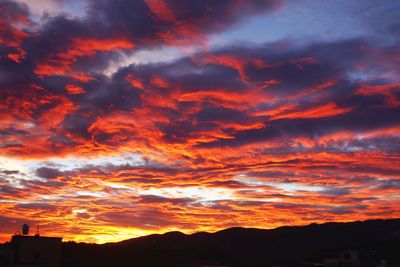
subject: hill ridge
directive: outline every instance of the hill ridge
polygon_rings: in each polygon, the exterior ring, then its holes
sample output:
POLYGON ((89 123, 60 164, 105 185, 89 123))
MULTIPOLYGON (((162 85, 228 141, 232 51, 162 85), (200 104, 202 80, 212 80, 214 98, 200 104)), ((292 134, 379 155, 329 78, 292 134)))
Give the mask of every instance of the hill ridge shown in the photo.
POLYGON ((194 266, 212 262, 216 262, 226 266, 267 266, 275 264, 293 264, 305 261, 318 261, 333 251, 339 251, 349 249, 365 249, 377 252, 377 257, 387 259, 389 263, 400 264, 400 255, 398 255, 398 249, 400 242, 400 218, 383 220, 371 220, 351 222, 336 222, 298 226, 279 227, 274 229, 265 229, 234 227, 212 233, 202 232, 187 234, 176 231, 134 238, 115 243, 109 243, 101 245, 69 242, 63 243, 63 267, 95 266, 194 266))

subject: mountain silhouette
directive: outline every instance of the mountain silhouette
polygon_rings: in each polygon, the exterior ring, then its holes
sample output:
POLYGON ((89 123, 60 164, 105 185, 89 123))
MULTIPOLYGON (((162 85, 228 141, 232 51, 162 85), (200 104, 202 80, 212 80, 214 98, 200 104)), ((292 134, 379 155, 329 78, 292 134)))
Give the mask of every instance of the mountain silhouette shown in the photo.
POLYGON ((306 261, 319 261, 324 257, 345 250, 354 249, 374 251, 377 260, 384 259, 390 264, 400 264, 400 219, 392 219, 390 220, 372 220, 360 222, 313 224, 306 226, 291 226, 268 230, 249 228, 232 228, 213 233, 207 233, 203 232, 187 235, 180 232, 171 232, 160 235, 156 234, 127 240, 117 243, 95 244, 68 242, 63 243, 62 254, 62 266, 66 267, 95 266, 138 266, 142 267, 151 266, 246 266, 296 265, 306 261))

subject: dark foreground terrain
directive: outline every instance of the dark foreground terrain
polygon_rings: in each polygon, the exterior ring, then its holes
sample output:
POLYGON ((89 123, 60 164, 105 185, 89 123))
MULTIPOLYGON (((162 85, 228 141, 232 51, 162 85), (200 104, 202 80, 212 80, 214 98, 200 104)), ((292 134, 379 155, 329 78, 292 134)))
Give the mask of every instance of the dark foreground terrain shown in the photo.
POLYGON ((188 266, 268 266, 276 264, 297 266, 301 263, 308 262, 320 262, 323 258, 348 249, 355 249, 373 252, 377 262, 381 259, 385 259, 388 265, 400 265, 400 218, 391 220, 373 220, 364 222, 315 224, 301 227, 283 227, 271 230, 237 228, 233 228, 213 233, 198 233, 190 235, 186 235, 179 232, 172 232, 161 235, 152 235, 128 240, 117 243, 110 243, 101 245, 69 242, 63 243, 62 254, 62 266, 66 267, 95 266, 188 266))

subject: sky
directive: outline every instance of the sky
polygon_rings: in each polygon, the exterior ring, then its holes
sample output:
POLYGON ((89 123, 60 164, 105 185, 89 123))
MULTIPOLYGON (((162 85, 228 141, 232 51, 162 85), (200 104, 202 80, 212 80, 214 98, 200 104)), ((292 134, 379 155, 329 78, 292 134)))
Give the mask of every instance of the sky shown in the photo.
POLYGON ((265 228, 335 221, 339 222, 400 217, 400 25, 400 2, 389 0, 248 0, 115 0, 0 0, 0 242, 6 242, 26 222, 33 228, 40 224, 42 236, 61 236, 66 240, 102 243, 113 242, 144 235, 172 231, 191 233, 202 231, 211 232, 234 226, 265 228))

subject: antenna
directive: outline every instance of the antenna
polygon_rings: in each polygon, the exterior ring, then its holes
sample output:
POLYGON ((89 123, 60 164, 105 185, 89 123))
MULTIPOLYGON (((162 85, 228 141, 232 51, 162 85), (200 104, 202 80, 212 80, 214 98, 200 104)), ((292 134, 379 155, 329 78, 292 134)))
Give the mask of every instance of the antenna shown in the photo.
POLYGON ((39 224, 37 224, 37 227, 35 235, 37 237, 41 236, 40 235, 40 228, 39 224))

